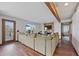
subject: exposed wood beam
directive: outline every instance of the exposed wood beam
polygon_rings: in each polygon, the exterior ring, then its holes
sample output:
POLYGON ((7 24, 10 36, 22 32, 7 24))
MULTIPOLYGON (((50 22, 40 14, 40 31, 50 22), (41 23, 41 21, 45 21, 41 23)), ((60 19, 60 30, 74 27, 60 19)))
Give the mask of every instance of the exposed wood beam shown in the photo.
POLYGON ((57 11, 55 4, 52 2, 45 2, 45 3, 52 13, 57 19, 60 23, 60 19, 58 14, 57 11))

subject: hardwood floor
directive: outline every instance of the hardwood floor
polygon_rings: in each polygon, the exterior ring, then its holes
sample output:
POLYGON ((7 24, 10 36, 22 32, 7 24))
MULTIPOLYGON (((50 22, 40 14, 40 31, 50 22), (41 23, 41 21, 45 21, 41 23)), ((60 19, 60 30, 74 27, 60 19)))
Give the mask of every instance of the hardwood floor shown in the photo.
MULTIPOLYGON (((18 42, 12 42, 14 43, 9 43, 2 46, 0 46, 0 56, 43 56, 43 55, 29 48, 18 42)), ((76 56, 77 55, 73 48, 73 47, 70 43, 65 41, 65 42, 60 43, 59 41, 59 44, 55 51, 54 56, 76 56)))
POLYGON ((73 47, 70 42, 66 41, 62 41, 61 43, 60 41, 55 51, 54 56, 77 56, 77 55, 73 47))
POLYGON ((25 46, 18 42, 14 42, 16 43, 10 43, 3 45, 5 46, 0 46, 0 56, 43 56, 39 53, 38 53, 35 51, 25 46))

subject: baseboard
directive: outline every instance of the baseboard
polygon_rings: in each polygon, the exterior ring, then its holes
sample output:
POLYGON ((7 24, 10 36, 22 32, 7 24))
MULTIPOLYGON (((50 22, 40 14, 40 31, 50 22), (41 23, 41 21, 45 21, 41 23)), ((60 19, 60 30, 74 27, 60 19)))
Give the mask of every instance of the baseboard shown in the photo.
POLYGON ((18 41, 9 41, 3 44, 0 44, 0 46, 1 46, 11 43, 16 42, 18 41))
POLYGON ((1 47, 3 45, 1 44, 0 44, 1 47))
POLYGON ((43 56, 47 56, 39 52, 28 46, 26 46, 26 45, 19 41, 18 42, 27 47, 40 54, 43 56))
POLYGON ((72 46, 77 56, 78 56, 78 54, 74 46, 73 47, 73 43, 72 46))

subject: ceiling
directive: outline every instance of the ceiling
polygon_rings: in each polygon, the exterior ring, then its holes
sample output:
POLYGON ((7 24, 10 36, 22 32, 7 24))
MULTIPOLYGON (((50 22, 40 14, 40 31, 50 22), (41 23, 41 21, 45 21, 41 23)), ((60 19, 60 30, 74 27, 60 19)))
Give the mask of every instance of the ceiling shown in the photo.
POLYGON ((45 4, 46 3, 40 2, 0 2, 0 14, 5 15, 7 15, 15 17, 20 18, 24 20, 27 20, 38 23, 42 23, 53 22, 54 19, 56 19, 52 14, 51 12, 45 4))
POLYGON ((70 18, 71 18, 71 17, 74 12, 76 8, 78 3, 76 2, 55 2, 59 16, 61 20, 66 20, 70 18), (66 4, 66 5, 65 6, 65 4, 66 4), (68 5, 67 6, 67 4, 68 4, 68 5))

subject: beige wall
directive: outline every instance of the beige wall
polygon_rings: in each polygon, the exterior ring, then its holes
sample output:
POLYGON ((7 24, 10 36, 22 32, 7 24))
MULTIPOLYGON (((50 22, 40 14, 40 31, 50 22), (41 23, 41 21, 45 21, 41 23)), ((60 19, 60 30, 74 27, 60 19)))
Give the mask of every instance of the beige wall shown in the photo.
POLYGON ((61 23, 59 22, 55 19, 54 22, 54 32, 58 32, 59 33, 59 37, 61 40, 61 23))
POLYGON ((72 18, 72 43, 76 50, 79 56, 79 6, 76 12, 72 18))
MULTIPOLYGON (((11 20, 15 20, 16 22, 16 31, 19 30, 21 32, 25 32, 25 26, 28 22, 26 20, 22 20, 11 17, 5 16, 0 16, 0 45, 2 42, 2 21, 3 17, 5 19, 11 20)), ((37 23, 35 31, 37 32, 39 27, 39 23, 38 25, 37 23)), ((17 38, 17 37, 16 36, 16 38, 17 38)))

